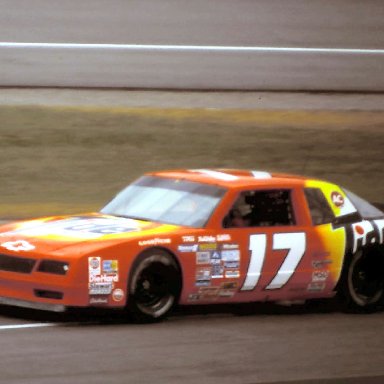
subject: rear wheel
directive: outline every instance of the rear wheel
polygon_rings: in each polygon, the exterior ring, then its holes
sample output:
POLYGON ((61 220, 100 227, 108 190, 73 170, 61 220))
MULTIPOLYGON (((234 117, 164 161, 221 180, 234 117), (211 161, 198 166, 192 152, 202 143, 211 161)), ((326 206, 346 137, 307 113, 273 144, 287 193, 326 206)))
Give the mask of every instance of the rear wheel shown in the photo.
POLYGON ((177 263, 171 255, 161 249, 155 250, 156 249, 146 252, 138 257, 133 266, 129 282, 128 310, 134 321, 141 322, 152 322, 161 320, 167 316, 174 307, 178 300, 181 288, 181 282, 180 271, 177 263))
POLYGON ((384 296, 384 273, 383 252, 377 249, 373 249, 369 251, 360 251, 356 253, 347 261, 342 279, 341 294, 344 304, 346 310, 356 312, 372 312, 376 310, 383 304, 384 296))

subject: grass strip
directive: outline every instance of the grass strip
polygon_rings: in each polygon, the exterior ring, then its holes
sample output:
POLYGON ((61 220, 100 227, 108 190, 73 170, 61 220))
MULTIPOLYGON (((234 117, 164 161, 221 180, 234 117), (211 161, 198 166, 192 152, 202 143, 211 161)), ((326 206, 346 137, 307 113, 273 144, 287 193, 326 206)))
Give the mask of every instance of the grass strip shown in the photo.
POLYGON ((2 198, 0 204, 0 217, 13 218, 97 210, 124 186, 144 172, 159 169, 217 167, 246 168, 303 174, 327 179, 339 183, 372 201, 384 201, 384 171, 382 155, 384 140, 384 111, 285 111, 251 110, 123 108, 0 106, 0 167, 2 198))

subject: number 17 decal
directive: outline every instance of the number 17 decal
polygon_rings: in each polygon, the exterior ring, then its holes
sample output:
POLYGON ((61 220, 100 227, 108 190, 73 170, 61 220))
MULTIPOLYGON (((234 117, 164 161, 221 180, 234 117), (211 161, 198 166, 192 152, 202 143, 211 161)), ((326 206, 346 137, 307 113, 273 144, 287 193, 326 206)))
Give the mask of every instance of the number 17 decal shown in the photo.
MULTIPOLYGON (((293 233, 277 233, 273 235, 273 241, 272 250, 288 250, 287 255, 277 273, 269 284, 264 288, 270 290, 279 289, 285 285, 292 276, 305 253, 306 247, 306 236, 304 232, 297 232, 293 233)), ((243 291, 253 290, 256 286, 259 280, 267 251, 267 234, 255 234, 250 236, 250 246, 249 246, 251 253, 250 261, 245 281, 241 289, 243 291)))

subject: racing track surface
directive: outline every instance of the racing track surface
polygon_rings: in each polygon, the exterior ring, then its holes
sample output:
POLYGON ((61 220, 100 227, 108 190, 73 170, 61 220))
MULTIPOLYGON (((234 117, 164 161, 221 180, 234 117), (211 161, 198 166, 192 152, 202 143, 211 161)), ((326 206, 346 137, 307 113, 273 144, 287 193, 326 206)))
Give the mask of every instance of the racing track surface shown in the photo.
POLYGON ((74 383, 78 384, 159 383, 254 384, 258 383, 339 384, 378 384, 384 381, 383 330, 384 313, 365 315, 344 314, 337 311, 331 303, 321 303, 311 307, 282 307, 264 304, 242 307, 220 307, 215 311, 202 308, 180 310, 166 321, 158 324, 140 325, 127 323, 121 314, 85 313, 77 316, 57 315, 0 307, 0 334, 2 347, 0 354, 0 383, 57 384, 74 383))

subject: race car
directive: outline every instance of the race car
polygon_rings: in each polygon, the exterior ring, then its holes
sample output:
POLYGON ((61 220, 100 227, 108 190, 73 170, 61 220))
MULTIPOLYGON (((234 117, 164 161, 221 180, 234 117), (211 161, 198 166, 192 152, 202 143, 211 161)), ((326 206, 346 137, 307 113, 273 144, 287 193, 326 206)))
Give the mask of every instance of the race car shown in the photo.
POLYGON ((382 305, 384 298, 384 213, 373 205, 338 185, 317 179, 261 171, 220 169, 190 169, 147 173, 124 189, 97 213, 39 218, 7 224, 0 228, 0 303, 45 310, 60 311, 75 307, 122 308, 136 321, 147 322, 164 319, 176 305, 262 302, 292 302, 337 296, 345 308, 360 311, 373 311, 382 305))

